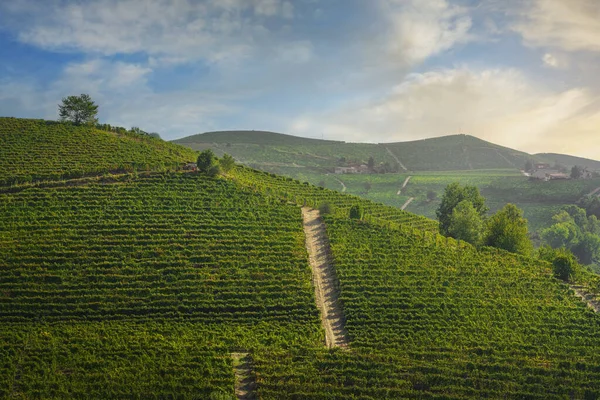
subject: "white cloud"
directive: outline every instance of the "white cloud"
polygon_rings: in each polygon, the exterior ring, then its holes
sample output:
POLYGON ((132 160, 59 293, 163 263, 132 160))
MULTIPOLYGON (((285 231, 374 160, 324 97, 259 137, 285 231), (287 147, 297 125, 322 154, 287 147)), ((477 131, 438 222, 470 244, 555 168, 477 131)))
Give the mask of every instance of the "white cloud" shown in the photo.
POLYGON ((452 5, 446 0, 382 0, 381 4, 383 15, 389 22, 391 27, 388 46, 388 50, 391 55, 410 64, 419 63, 432 56, 448 50, 456 45, 471 40, 469 33, 472 23, 471 19, 466 8, 452 5))
POLYGON ((520 19, 514 25, 513 29, 522 35, 525 43, 530 46, 558 48, 567 51, 581 51, 600 52, 600 2, 595 0, 528 0, 526 5, 520 13, 520 19))
POLYGON ((564 69, 568 68, 570 64, 567 56, 562 54, 550 53, 545 53, 542 58, 542 60, 545 66, 558 69, 564 69))
POLYGON ((258 43, 276 39, 266 27, 266 22, 272 18, 294 18, 294 7, 289 1, 277 0, 211 0, 200 2, 189 0, 97 0, 82 2, 66 2, 58 0, 49 0, 42 5, 33 0, 23 0, 0 5, 0 13, 4 12, 7 17, 7 24, 16 31, 21 41, 52 51, 78 51, 90 54, 103 55, 145 53, 153 57, 155 61, 165 59, 172 63, 176 61, 206 60, 213 62, 246 57, 258 43))
POLYGON ((516 70, 502 69, 475 71, 464 68, 436 71, 411 75, 385 97, 376 102, 350 105, 319 115, 306 115, 293 121, 290 125, 290 131, 299 134, 324 133, 326 137, 349 141, 366 141, 379 142, 402 141, 457 133, 461 131, 499 144, 532 152, 549 151, 567 143, 571 153, 585 154, 600 158, 600 153, 590 147, 589 135, 595 131, 597 137, 600 115, 600 104, 589 90, 576 88, 560 92, 554 92, 538 87, 516 70))

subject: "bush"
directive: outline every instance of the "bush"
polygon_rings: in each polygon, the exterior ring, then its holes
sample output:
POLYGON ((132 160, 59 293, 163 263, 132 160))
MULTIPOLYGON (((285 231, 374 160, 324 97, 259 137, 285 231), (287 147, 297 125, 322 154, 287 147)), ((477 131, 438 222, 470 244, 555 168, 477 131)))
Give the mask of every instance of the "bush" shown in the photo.
POLYGON ((568 282, 574 274, 577 263, 574 255, 568 250, 564 248, 554 249, 548 246, 544 246, 539 249, 538 256, 539 258, 549 262, 553 265, 553 273, 556 278, 568 282))
POLYGON ((361 219, 362 213, 361 207, 358 205, 354 205, 350 208, 349 213, 349 218, 352 219, 361 219))
POLYGON ((333 211, 333 206, 328 202, 324 202, 319 205, 318 209, 321 215, 331 214, 333 211))

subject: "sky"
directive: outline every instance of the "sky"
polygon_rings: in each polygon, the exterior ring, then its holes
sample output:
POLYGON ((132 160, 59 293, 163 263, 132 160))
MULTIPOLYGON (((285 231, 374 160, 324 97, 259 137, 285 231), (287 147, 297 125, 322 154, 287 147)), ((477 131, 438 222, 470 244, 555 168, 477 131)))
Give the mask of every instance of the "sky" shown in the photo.
POLYGON ((63 97, 87 92, 99 106, 99 122, 157 132, 167 140, 213 130, 247 129, 276 131, 300 136, 358 142, 392 142, 463 133, 527 152, 557 152, 600 159, 600 0, 75 0, 0 0, 0 116, 58 119, 58 105, 63 97))

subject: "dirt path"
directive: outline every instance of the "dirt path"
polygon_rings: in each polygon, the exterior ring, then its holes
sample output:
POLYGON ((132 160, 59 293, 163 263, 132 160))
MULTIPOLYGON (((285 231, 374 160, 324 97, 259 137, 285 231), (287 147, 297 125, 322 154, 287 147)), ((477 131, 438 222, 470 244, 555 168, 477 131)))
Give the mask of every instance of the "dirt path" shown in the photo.
POLYGON ((346 192, 347 188, 344 182, 339 179, 335 177, 332 178, 334 179, 342 185, 342 193, 345 192, 346 192))
POLYGON ((600 191, 600 187, 598 187, 588 194, 586 195, 588 196, 592 196, 596 194, 600 191))
POLYGON ((401 207, 401 210, 405 210, 408 205, 414 200, 414 197, 410 197, 401 207))
POLYGON ((397 192, 397 195, 400 195, 402 190, 404 189, 412 177, 413 176, 408 176, 403 183, 401 187, 397 192))
POLYGON ((231 355, 233 362, 233 366, 235 377, 235 394, 237 399, 244 400, 251 400, 258 399, 255 392, 256 386, 255 376, 252 368, 252 359, 249 353, 232 353, 231 355))
POLYGON ((592 308, 596 313, 600 312, 600 301, 596 300, 593 294, 586 292, 584 286, 574 285, 569 285, 570 289, 574 290, 576 296, 580 298, 583 301, 587 303, 588 307, 592 308))
POLYGON ((317 306, 320 311, 322 323, 326 334, 325 343, 328 348, 337 347, 345 348, 349 345, 344 325, 344 318, 338 300, 338 288, 337 279, 332 263, 331 251, 323 222, 318 211, 304 206, 302 210, 307 249, 309 256, 309 260, 313 274, 313 281, 317 306))
POLYGON ((407 171, 407 169, 397 156, 388 148, 386 147, 387 152, 394 158, 401 168, 405 171, 407 171))

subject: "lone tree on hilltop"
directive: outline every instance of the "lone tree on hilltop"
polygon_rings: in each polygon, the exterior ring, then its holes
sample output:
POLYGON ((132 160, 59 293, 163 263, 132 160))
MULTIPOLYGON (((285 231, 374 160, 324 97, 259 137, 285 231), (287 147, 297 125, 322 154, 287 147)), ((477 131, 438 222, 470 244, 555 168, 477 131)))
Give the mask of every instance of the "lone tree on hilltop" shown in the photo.
POLYGON ((88 125, 92 125, 97 123, 98 106, 91 99, 89 95, 85 94, 81 94, 80 96, 69 96, 62 99, 62 104, 59 104, 59 115, 61 121, 70 121, 77 125, 85 124, 88 125))

